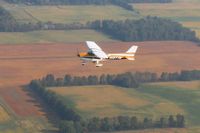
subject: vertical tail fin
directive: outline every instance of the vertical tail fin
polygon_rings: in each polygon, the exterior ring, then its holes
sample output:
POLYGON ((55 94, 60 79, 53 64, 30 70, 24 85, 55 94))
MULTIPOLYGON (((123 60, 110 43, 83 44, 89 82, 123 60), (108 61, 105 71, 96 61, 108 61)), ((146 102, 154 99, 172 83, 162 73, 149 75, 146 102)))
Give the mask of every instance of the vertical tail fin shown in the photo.
POLYGON ((126 52, 126 53, 132 55, 126 58, 129 60, 135 60, 134 56, 138 48, 138 46, 133 45, 133 46, 129 48, 126 52))
POLYGON ((129 48, 126 52, 127 53, 132 53, 132 54, 136 53, 136 52, 138 48, 138 46, 133 45, 133 46, 129 48))

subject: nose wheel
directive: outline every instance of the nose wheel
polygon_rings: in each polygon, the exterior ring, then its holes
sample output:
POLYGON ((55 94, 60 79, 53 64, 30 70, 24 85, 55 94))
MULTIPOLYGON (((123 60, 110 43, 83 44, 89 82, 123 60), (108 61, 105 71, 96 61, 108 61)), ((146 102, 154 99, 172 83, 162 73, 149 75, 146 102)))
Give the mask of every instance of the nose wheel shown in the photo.
POLYGON ((103 64, 96 64, 96 67, 100 67, 104 65, 103 64))
POLYGON ((82 66, 85 66, 86 64, 86 62, 82 62, 82 66))

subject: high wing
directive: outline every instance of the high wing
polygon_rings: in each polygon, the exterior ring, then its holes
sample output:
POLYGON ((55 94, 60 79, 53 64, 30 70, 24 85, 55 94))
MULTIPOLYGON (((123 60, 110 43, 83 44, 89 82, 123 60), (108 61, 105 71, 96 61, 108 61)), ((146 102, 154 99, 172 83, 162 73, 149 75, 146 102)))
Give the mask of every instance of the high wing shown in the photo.
POLYGON ((107 55, 95 42, 91 41, 86 41, 86 44, 90 51, 99 58, 102 59, 106 59, 109 57, 107 55))

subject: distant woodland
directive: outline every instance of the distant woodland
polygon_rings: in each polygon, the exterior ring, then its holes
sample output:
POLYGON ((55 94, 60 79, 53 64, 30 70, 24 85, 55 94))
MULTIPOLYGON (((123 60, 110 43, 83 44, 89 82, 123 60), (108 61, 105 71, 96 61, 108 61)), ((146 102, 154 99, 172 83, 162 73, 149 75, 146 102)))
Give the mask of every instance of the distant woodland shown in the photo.
POLYGON ((184 70, 179 73, 177 72, 172 73, 164 72, 160 74, 162 75, 157 75, 156 73, 146 72, 128 72, 120 74, 113 75, 109 74, 103 74, 100 76, 99 77, 95 75, 83 76, 82 77, 76 76, 72 77, 71 75, 66 75, 62 78, 55 78, 55 76, 51 74, 49 74, 41 79, 39 80, 35 80, 42 86, 48 87, 67 86, 77 86, 82 85, 80 86, 87 85, 114 85, 129 88, 137 87, 142 83, 150 82, 154 82, 177 81, 183 81, 200 80, 200 70, 194 70, 188 71, 184 70))
POLYGON ((130 3, 168 3, 172 2, 172 0, 124 0, 130 3))
POLYGON ((196 36, 195 32, 190 30, 189 28, 184 27, 180 24, 167 19, 156 17, 151 17, 149 16, 145 18, 138 20, 112 21, 114 20, 97 20, 93 22, 89 22, 85 24, 77 23, 68 24, 56 23, 49 22, 25 23, 18 23, 12 15, 6 10, 2 7, 0 7, 0 32, 22 32, 38 30, 61 30, 84 29, 94 29, 103 33, 107 34, 113 38, 124 41, 136 41, 159 40, 185 40, 190 41, 199 42, 199 40, 196 36))
POLYGON ((190 30, 189 28, 186 28, 177 22, 174 22, 170 20, 162 18, 156 17, 152 17, 148 16, 148 17, 138 20, 134 20, 116 21, 110 20, 96 21, 91 23, 91 27, 92 27, 97 30, 99 30, 111 36, 116 39, 118 39, 124 41, 137 41, 156 40, 187 40, 191 41, 198 42, 199 40, 196 36, 195 32, 190 30))

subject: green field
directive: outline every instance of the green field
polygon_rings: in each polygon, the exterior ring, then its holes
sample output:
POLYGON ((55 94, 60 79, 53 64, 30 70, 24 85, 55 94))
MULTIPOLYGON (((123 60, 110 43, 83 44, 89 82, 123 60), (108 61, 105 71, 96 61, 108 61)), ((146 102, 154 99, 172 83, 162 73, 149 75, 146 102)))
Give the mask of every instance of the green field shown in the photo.
POLYGON ((170 101, 178 106, 183 110, 185 111, 186 118, 188 119, 188 123, 189 125, 193 125, 200 126, 200 85, 200 81, 197 81, 193 82, 183 82, 182 86, 180 82, 174 83, 161 83, 147 84, 142 86, 138 89, 137 90, 142 93, 149 94, 155 96, 157 96, 170 101))
POLYGON ((73 22, 85 23, 89 21, 99 20, 108 19, 119 20, 123 20, 128 18, 132 19, 137 18, 139 17, 137 13, 130 11, 128 11, 120 7, 116 6, 110 6, 112 5, 106 6, 97 6, 93 5, 89 6, 32 6, 18 5, 14 5, 8 4, 10 5, 4 5, 4 6, 15 18, 18 22, 36 22, 40 21, 42 22, 46 22, 50 21, 54 23, 75 23, 73 22))
POLYGON ((164 4, 160 3, 145 3, 133 4, 134 8, 141 14, 139 15, 145 16, 150 15, 154 16, 158 16, 168 18, 170 18, 174 20, 181 21, 199 21, 200 11, 200 2, 199 0, 195 2, 194 2, 195 0, 186 1, 182 0, 177 0, 172 3, 168 3, 164 4))
MULTIPOLYGON (((109 132, 112 133, 188 133, 188 130, 186 129, 179 129, 173 128, 175 129, 149 129, 141 130, 129 131, 125 131, 113 132, 109 132)), ((199 133, 197 132, 190 132, 193 133, 199 133)))
POLYGON ((165 116, 171 114, 175 114, 180 113, 185 114, 186 112, 181 107, 177 106, 175 102, 165 99, 161 97, 155 96, 151 94, 145 94, 135 90, 136 89, 127 89, 118 87, 110 86, 84 86, 80 87, 71 87, 51 88, 51 89, 62 96, 63 100, 66 104, 70 104, 73 107, 80 112, 81 115, 86 118, 94 116, 98 116, 103 117, 107 116, 128 115, 133 116, 135 115, 141 118, 145 116, 147 116, 155 119, 160 117, 161 116, 165 116))
POLYGON ((200 1, 198 0, 174 0, 174 2, 173 3, 159 4, 151 4, 153 3, 147 4, 149 3, 143 4, 133 4, 134 8, 139 12, 141 16, 149 16, 147 15, 163 17, 169 19, 182 23, 185 26, 190 28, 196 32, 198 37, 200 37, 199 31, 200 27, 200 25, 197 26, 196 23, 200 23, 200 1), (189 23, 190 25, 187 24, 189 23), (194 25, 191 24, 193 23, 194 25))
POLYGON ((173 82, 153 83, 145 84, 140 87, 136 89, 128 89, 119 87, 111 86, 83 86, 79 87, 77 86, 71 87, 67 87, 49 88, 59 94, 64 102, 69 105, 75 109, 85 118, 96 116, 102 117, 106 116, 110 117, 120 115, 133 115, 142 118, 146 116, 155 119, 159 118, 161 116, 167 116, 170 114, 175 114, 180 113, 185 115, 188 131, 192 132, 196 132, 200 131, 200 85, 200 81, 193 81, 189 82, 173 82))
POLYGON ((1 122, 0 125, 0 133, 44 133, 46 131, 54 130, 49 123, 48 120, 43 119, 45 118, 31 117, 27 117, 25 118, 13 118, 10 120, 5 122, 1 122))
POLYGON ((61 30, 55 31, 51 31, 47 30, 49 31, 41 31, 23 32, 0 32, 0 44, 24 44, 43 43, 64 43, 79 42, 83 42, 87 40, 102 41, 115 41, 110 38, 110 37, 103 34, 99 32, 92 30, 66 30, 68 31, 61 30))

